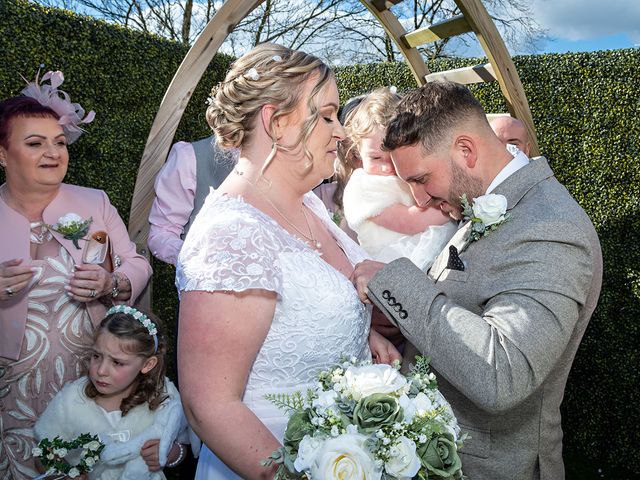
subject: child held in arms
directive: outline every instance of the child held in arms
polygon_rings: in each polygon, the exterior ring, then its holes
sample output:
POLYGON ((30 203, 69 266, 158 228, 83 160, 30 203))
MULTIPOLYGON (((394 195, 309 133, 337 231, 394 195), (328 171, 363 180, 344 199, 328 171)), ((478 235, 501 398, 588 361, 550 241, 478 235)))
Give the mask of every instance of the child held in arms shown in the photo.
POLYGON ((401 98, 388 88, 380 88, 367 95, 350 117, 345 126, 346 135, 362 161, 362 168, 356 169, 351 176, 344 191, 344 214, 350 228, 357 233, 359 243, 375 261, 388 262, 401 257, 407 257, 420 268, 426 271, 457 229, 457 224, 437 207, 428 206, 423 208, 416 205, 408 184, 397 176, 389 152, 381 150, 387 123, 393 118, 395 109, 401 98))

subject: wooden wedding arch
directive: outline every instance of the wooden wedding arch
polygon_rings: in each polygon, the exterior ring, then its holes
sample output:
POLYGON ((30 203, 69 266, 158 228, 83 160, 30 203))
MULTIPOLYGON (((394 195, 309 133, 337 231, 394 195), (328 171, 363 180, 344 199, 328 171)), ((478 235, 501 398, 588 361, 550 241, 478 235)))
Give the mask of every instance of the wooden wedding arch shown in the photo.
MULTIPOLYGON (((454 0, 461 12, 460 16, 408 33, 389 8, 403 0, 359 0, 375 16, 403 54, 418 84, 441 80, 450 80, 465 84, 497 81, 504 96, 510 115, 523 121, 527 128, 532 144, 532 155, 538 155, 538 148, 534 125, 528 103, 516 69, 501 36, 480 0, 454 0), (487 64, 441 72, 431 73, 416 47, 439 40, 464 34, 471 32, 475 34, 489 61, 487 64)), ((221 45, 237 24, 265 0, 227 0, 207 25, 184 58, 164 96, 150 131, 139 168, 130 210, 129 235, 136 244, 138 252, 148 256, 147 241, 149 229, 148 216, 154 197, 153 185, 156 176, 165 161, 179 123, 194 90, 221 45)), ((141 302, 148 305, 150 291, 141 302)))

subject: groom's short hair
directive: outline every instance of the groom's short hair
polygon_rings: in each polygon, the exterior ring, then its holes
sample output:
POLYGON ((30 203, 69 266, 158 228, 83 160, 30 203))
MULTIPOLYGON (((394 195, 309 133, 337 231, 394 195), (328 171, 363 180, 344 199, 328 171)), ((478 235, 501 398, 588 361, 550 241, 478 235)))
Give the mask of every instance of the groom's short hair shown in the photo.
POLYGON ((407 94, 396 108, 396 115, 388 125, 382 148, 391 151, 401 147, 415 145, 421 142, 424 153, 431 153, 449 136, 452 129, 459 125, 470 121, 479 122, 489 128, 485 112, 480 104, 467 87, 453 82, 430 82, 407 94))

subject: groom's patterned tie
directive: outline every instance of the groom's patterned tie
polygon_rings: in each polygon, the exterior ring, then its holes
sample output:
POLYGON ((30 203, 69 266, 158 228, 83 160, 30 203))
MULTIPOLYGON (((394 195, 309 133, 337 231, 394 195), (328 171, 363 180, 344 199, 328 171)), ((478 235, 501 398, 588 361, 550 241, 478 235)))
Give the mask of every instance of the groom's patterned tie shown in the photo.
POLYGON ((446 268, 448 269, 455 270, 464 271, 465 269, 464 264, 460 258, 457 248, 453 244, 449 248, 449 256, 446 268))

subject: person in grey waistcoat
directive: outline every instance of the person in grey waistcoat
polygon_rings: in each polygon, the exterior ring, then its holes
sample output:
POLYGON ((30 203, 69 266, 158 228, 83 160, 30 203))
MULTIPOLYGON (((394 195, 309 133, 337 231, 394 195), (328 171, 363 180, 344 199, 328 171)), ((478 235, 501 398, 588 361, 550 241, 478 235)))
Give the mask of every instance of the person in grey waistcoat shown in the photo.
POLYGON ((461 427, 470 437, 461 451, 463 470, 470 480, 564 479, 560 409, 567 377, 580 342, 598 300, 602 278, 602 256, 597 234, 588 216, 555 177, 545 158, 530 159, 521 151, 510 153, 491 130, 482 107, 466 87, 451 83, 429 83, 404 97, 387 131, 383 144, 390 152, 398 174, 409 184, 418 205, 435 204, 461 222, 458 230, 426 274, 405 258, 386 264, 366 261, 357 265, 352 278, 362 300, 374 302, 420 353, 430 356, 441 391, 452 406, 461 427), (465 209, 461 197, 464 193, 471 206, 465 209))
POLYGON ((232 170, 235 162, 236 152, 224 150, 217 146, 213 135, 194 142, 177 142, 170 150, 167 161, 156 178, 154 187, 156 194, 149 216, 150 229, 148 245, 152 254, 161 261, 175 266, 184 239, 211 188, 216 189, 232 170))

